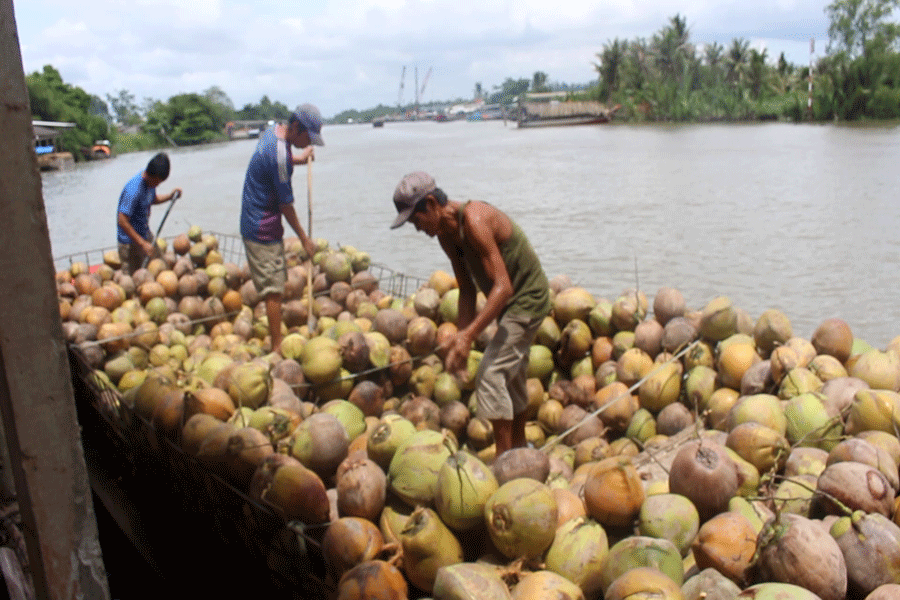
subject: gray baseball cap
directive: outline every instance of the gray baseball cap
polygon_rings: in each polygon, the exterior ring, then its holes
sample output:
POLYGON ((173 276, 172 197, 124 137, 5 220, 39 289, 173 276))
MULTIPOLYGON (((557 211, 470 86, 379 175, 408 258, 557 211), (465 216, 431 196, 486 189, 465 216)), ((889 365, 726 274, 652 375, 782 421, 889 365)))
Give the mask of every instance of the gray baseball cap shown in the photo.
POLYGON ((437 188, 435 182, 428 173, 418 171, 405 175, 396 188, 393 197, 393 201, 398 212, 397 216, 390 229, 399 227, 408 221, 415 210, 417 203, 437 188))
POLYGON ((293 118, 299 121, 304 128, 308 132, 310 139, 310 143, 314 145, 323 146, 324 142, 321 135, 322 120, 320 112, 316 106, 307 103, 297 107, 293 114, 293 118))

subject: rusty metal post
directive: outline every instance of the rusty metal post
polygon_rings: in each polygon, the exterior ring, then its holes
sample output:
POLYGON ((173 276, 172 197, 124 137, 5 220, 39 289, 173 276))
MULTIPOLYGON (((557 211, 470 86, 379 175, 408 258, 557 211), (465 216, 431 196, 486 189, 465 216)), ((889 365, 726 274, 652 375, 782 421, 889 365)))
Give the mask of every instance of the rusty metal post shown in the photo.
POLYGON ((45 210, 35 152, 30 109, 14 15, 12 0, 0 0, 0 132, 4 147, 0 163, 0 223, 4 223, 0 241, 0 272, 4 273, 0 285, 0 407, 9 453, 9 468, 13 473, 28 551, 29 567, 37 597, 55 600, 86 598, 109 600, 108 584, 99 546, 97 527, 78 425, 66 349, 63 340, 45 210))

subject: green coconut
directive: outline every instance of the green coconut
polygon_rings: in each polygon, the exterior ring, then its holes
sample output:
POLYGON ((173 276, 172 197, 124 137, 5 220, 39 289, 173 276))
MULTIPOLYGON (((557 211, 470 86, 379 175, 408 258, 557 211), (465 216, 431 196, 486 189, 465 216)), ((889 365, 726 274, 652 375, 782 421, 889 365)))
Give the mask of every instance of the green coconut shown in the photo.
POLYGON ((861 389, 855 393, 850 408, 845 429, 848 434, 853 435, 868 430, 881 431, 894 434, 900 429, 900 393, 882 389, 861 389))
POLYGON ((817 392, 810 392, 793 397, 785 403, 782 411, 786 421, 785 433, 788 440, 792 445, 809 446, 830 450, 838 443, 843 432, 843 425, 840 419, 830 419, 823 402, 824 395, 817 392))
POLYGON ((763 357, 767 357, 775 347, 786 343, 793 335, 792 327, 789 319, 783 312, 777 309, 768 309, 762 313, 755 323, 753 331, 753 338, 757 349, 763 357))
POLYGON ((463 561, 463 548, 453 532, 444 525, 437 513, 432 509, 420 506, 413 511, 399 535, 403 553, 403 561, 405 574, 416 587, 428 593, 432 592, 438 570, 442 567, 457 564, 463 561))
POLYGON ((610 584, 604 596, 605 600, 632 600, 638 598, 652 598, 656 600, 683 600, 683 595, 680 588, 680 584, 676 584, 672 579, 654 567, 637 567, 622 574, 610 584))
POLYGON ((394 415, 395 418, 389 419, 382 418, 378 425, 374 427, 367 437, 367 452, 369 457, 385 470, 389 467, 391 461, 396 451, 416 430, 415 425, 409 420, 398 415, 394 415))
POLYGON ((642 504, 638 517, 638 530, 641 535, 669 540, 674 544, 682 556, 686 556, 690 549, 690 545, 699 530, 699 514, 693 503, 684 495, 669 493, 649 495, 642 504))
POLYGON ((848 369, 848 376, 860 378, 868 384, 870 388, 897 391, 900 387, 900 356, 893 352, 886 352, 876 349, 869 349, 863 353, 851 363, 848 369))
POLYGON ((319 335, 307 341, 304 347, 300 361, 304 376, 306 380, 316 384, 328 383, 338 377, 342 364, 342 358, 338 342, 326 336, 319 335))
POLYGON ((322 270, 325 274, 327 283, 331 285, 337 282, 349 282, 353 274, 352 266, 350 258, 345 252, 329 252, 323 259, 320 265, 322 270))
POLYGON ((790 446, 786 438, 777 431, 759 423, 749 421, 738 425, 731 429, 726 440, 726 446, 733 450, 745 460, 755 466, 760 473, 766 473, 772 470, 781 470, 790 452, 790 446))
POLYGON ((269 397, 272 384, 272 378, 269 365, 259 362, 251 361, 237 366, 232 370, 227 390, 235 405, 256 409, 266 403, 269 397))
POLYGON ((729 413, 727 425, 728 429, 732 429, 740 424, 751 421, 759 423, 784 435, 786 431, 787 423, 779 398, 773 395, 762 393, 741 397, 729 413))
MULTIPOLYGON (((461 562, 456 564, 443 566, 439 568, 435 577, 432 592, 433 597, 443 600, 512 600, 509 589, 501 577, 500 570, 492 565, 480 563, 461 562)), ((542 596, 530 596, 533 598, 542 596)))
POLYGON ((595 337, 606 336, 611 336, 616 331, 611 322, 612 316, 612 304, 609 300, 603 299, 599 299, 594 307, 588 314, 587 321, 595 337))
POLYGON ((606 532, 600 523, 588 517, 579 516, 569 520, 558 528, 553 541, 545 555, 545 563, 547 569, 564 577, 579 586, 587 598, 595 598, 600 596, 602 571, 609 549, 609 545, 606 532))
POLYGON ((490 537, 497 549, 508 558, 528 557, 535 558, 542 555, 554 539, 557 521, 557 504, 551 489, 545 484, 529 478, 520 478, 509 481, 498 488, 485 505, 484 516, 490 537))
POLYGON ((417 431, 408 437, 397 449, 391 459, 388 469, 388 481, 390 489, 405 502, 412 506, 420 505, 431 506, 434 500, 437 484, 438 474, 445 461, 457 450, 455 442, 446 435, 429 429, 417 431))
POLYGON ((709 302, 701 312, 699 327, 699 333, 702 338, 715 342, 725 339, 737 332, 737 316, 731 301, 728 297, 718 297, 709 302))
POLYGON ((475 528, 483 523, 485 506, 489 498, 500 487, 490 467, 474 455, 460 450, 448 458, 439 470, 435 492, 435 509, 445 524, 456 531, 463 531, 475 528))
POLYGON ((559 326, 554 318, 548 315, 543 320, 536 335, 535 342, 536 343, 546 346, 552 350, 556 348, 562 333, 559 326))
POLYGON ((638 394, 641 406, 654 414, 659 413, 662 409, 678 400, 681 393, 682 370, 677 362, 663 364, 658 368, 653 370, 638 388, 638 394))
POLYGON ((438 313, 442 322, 456 323, 458 319, 459 288, 451 288, 442 295, 438 309, 438 313))
POLYGON ((526 369, 526 378, 535 378, 545 382, 549 377, 553 370, 554 366, 553 355, 551 350, 545 346, 540 344, 533 344, 530 348, 528 365, 526 369))
POLYGON ((320 412, 330 414, 336 417, 340 423, 344 426, 349 440, 353 440, 366 431, 365 415, 362 410, 357 406, 347 400, 341 399, 335 399, 327 402, 320 408, 320 412))
POLYGON ((796 367, 789 370, 785 375, 781 381, 778 393, 779 398, 786 400, 805 393, 812 392, 818 392, 822 390, 824 383, 809 369, 805 367, 796 367))
POLYGON ((637 535, 627 537, 614 544, 610 549, 601 574, 601 587, 605 593, 614 580, 632 569, 643 567, 651 567, 659 570, 680 586, 683 582, 683 570, 681 554, 670 540, 637 535))

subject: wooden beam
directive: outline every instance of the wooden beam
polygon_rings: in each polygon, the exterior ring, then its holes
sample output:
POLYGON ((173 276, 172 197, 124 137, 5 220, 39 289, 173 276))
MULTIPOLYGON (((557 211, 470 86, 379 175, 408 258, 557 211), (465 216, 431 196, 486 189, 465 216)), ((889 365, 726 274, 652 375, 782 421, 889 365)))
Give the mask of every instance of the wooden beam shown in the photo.
POLYGON ((0 0, 0 126, 5 145, 0 166, 0 220, 4 230, 0 238, 0 273, 4 274, 0 286, 0 405, 7 446, 29 554, 28 570, 32 577, 37 598, 58 599, 94 598, 109 600, 109 590, 101 554, 86 467, 80 437, 66 348, 63 340, 45 208, 41 191, 41 181, 34 150, 32 123, 14 15, 12 0, 0 0))

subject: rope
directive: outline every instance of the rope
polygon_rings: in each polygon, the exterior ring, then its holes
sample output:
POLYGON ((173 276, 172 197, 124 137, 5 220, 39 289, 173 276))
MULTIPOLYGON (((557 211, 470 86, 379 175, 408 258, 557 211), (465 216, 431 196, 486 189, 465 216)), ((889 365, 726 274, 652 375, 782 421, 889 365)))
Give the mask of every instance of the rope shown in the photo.
POLYGON ((620 394, 607 402, 593 412, 588 414, 578 423, 574 425, 548 442, 539 449, 545 451, 552 446, 560 442, 570 433, 574 431, 584 424, 590 418, 596 416, 614 403, 628 394, 632 393, 649 378, 658 372, 665 366, 678 359, 702 341, 698 339, 694 341, 665 361, 657 366, 646 375, 630 387, 627 391, 620 394))

